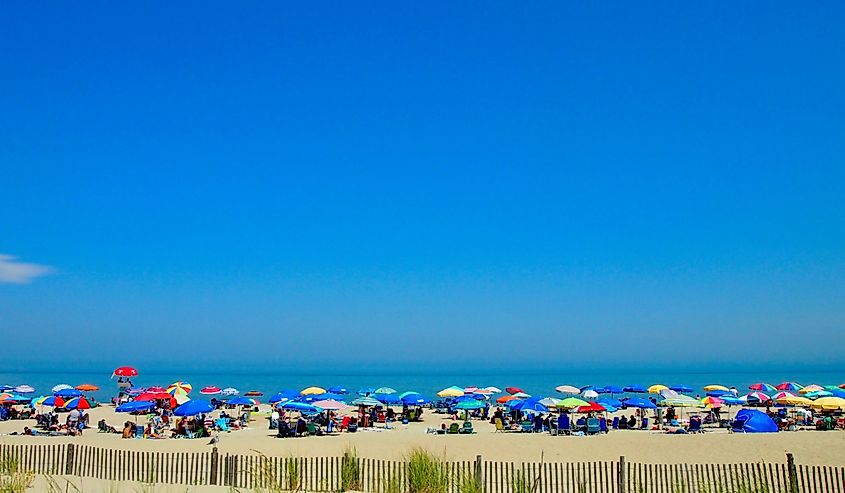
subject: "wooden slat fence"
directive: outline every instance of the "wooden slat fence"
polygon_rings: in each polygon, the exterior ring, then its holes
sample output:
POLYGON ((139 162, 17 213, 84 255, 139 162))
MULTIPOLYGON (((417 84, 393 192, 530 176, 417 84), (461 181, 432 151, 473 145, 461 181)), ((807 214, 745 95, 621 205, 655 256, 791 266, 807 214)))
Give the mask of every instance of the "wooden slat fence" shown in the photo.
MULTIPOLYGON (((236 455, 220 454, 215 450, 201 453, 116 450, 75 444, 35 445, 0 444, 0 460, 16 459, 21 469, 44 475, 70 475, 117 481, 195 485, 221 485, 249 490, 259 487, 271 487, 287 491, 334 492, 353 490, 369 493, 396 493, 410 491, 407 464, 402 461, 340 457, 267 457, 255 454, 236 455)), ((561 463, 553 462, 507 462, 482 460, 445 462, 443 466, 449 481, 446 493, 462 493, 460 485, 463 479, 475 479, 485 493, 656 493, 845 493, 845 467, 796 465, 789 454, 786 463, 700 464, 662 464, 628 463, 622 458, 618 461, 561 463)))

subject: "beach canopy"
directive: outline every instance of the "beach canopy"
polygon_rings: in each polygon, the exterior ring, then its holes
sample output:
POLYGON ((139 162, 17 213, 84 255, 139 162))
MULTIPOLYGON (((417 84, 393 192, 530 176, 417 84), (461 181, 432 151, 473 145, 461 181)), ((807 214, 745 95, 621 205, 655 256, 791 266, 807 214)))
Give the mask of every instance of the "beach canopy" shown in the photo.
POLYGON ((647 392, 649 393, 658 394, 662 391, 667 390, 669 390, 669 387, 665 385, 660 384, 656 384, 649 387, 648 386, 647 392))
POLYGON ((54 392, 54 395, 64 398, 78 397, 82 395, 82 392, 73 388, 67 388, 54 392))
POLYGON ((219 387, 213 386, 206 386, 200 390, 200 394, 205 395, 213 395, 221 393, 222 391, 219 387))
POLYGON ((569 397, 559 401, 556 405, 556 407, 561 408, 576 408, 590 404, 586 401, 575 397, 569 397))
POLYGON ((557 387, 554 389, 558 392, 565 394, 576 395, 580 394, 580 389, 576 387, 569 385, 561 385, 557 387))
POLYGON ((441 397, 456 397, 465 395, 463 389, 455 386, 454 386, 443 389, 436 394, 441 397))
POLYGON ((173 395, 188 395, 192 390, 192 385, 186 382, 178 381, 171 384, 166 390, 169 393, 173 395))
POLYGON ((113 376, 126 377, 133 377, 138 376, 138 370, 133 367, 127 366, 123 366, 114 370, 113 376))
POLYGON ((812 402, 811 406, 814 408, 824 410, 845 410, 845 399, 838 397, 824 397, 812 402))
POLYGON ((304 396, 307 395, 314 395, 325 394, 326 390, 325 389, 320 387, 312 386, 313 387, 308 387, 304 389, 299 393, 304 396))
POLYGON ((123 413, 128 413, 141 411, 145 411, 149 410, 154 407, 155 403, 148 401, 130 401, 117 406, 116 412, 123 413))
POLYGON ((732 424, 732 429, 734 432, 751 433, 762 433, 779 432, 778 427, 775 423, 766 413, 757 410, 745 409, 741 409, 737 414, 732 424))
POLYGON ((197 399, 194 400, 191 400, 181 405, 174 410, 174 415, 179 416, 195 416, 201 414, 213 412, 214 408, 208 401, 197 399))
POLYGON ((98 386, 91 384, 83 384, 76 386, 75 389, 84 392, 94 392, 100 390, 98 386))
POLYGON ((362 396, 352 401, 352 404, 358 406, 380 406, 383 404, 376 399, 368 396, 362 396))

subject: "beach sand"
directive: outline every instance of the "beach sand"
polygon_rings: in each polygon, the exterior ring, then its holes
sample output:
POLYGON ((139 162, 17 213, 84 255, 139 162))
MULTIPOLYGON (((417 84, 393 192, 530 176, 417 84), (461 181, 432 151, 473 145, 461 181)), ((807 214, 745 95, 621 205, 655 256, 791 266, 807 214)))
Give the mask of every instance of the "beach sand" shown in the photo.
MULTIPOLYGON (((716 428, 697 435, 668 435, 659 432, 622 430, 594 436, 552 436, 545 434, 496 433, 493 426, 485 422, 474 421, 476 435, 434 435, 425 433, 427 427, 439 427, 441 423, 452 421, 443 415, 427 413, 425 423, 395 424, 392 429, 380 429, 329 436, 279 439, 268 429, 267 418, 256 414, 250 428, 222 434, 217 445, 221 453, 240 454, 262 453, 271 456, 338 456, 351 445, 362 458, 401 459, 414 447, 422 447, 452 460, 470 460, 481 454, 485 460, 510 461, 539 461, 542 455, 545 461, 557 462, 615 460, 624 455, 629 462, 658 463, 695 463, 784 462, 786 452, 793 453, 797 462, 802 464, 841 465, 845 462, 845 432, 798 431, 769 434, 733 434, 716 428)), ((34 426, 34 421, 0 421, 0 443, 31 444, 75 443, 108 448, 170 452, 209 452, 208 439, 172 439, 152 440, 122 439, 120 435, 97 433, 96 428, 87 430, 82 437, 8 436, 13 431, 21 432, 24 426, 34 426)), ((109 424, 120 428, 130 415, 115 413, 113 407, 106 406, 90 410, 92 426, 104 417, 109 424)))

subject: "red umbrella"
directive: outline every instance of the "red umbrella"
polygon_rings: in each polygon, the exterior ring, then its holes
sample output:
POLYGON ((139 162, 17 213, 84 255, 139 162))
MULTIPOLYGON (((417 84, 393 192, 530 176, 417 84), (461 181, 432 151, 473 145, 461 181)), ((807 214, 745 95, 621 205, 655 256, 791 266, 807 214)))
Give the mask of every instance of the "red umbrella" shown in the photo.
POLYGON ((496 399, 497 404, 498 403, 504 403, 508 402, 512 400, 518 399, 518 398, 511 395, 507 395, 509 396, 503 396, 496 399))
POLYGON ((507 392, 511 394, 523 393, 527 393, 525 391, 519 388, 515 387, 508 387, 504 390, 507 392))
POLYGON ((146 389, 146 392, 151 393, 166 393, 166 389, 164 387, 158 386, 153 386, 146 389))
POLYGON ((168 401, 173 409, 177 406, 177 402, 173 396, 166 392, 152 392, 148 391, 141 394, 133 400, 140 401, 168 401))
POLYGON ((577 412, 582 413, 597 412, 601 412, 606 411, 605 407, 595 402, 591 402, 585 406, 581 406, 577 408, 577 412))
POLYGON ((221 389, 219 387, 213 386, 209 386, 205 387, 200 390, 200 394, 207 395, 212 395, 221 393, 221 389))
POLYGON ((119 367, 119 368, 115 369, 113 375, 123 377, 133 377, 138 375, 138 371, 135 368, 127 366, 119 367))

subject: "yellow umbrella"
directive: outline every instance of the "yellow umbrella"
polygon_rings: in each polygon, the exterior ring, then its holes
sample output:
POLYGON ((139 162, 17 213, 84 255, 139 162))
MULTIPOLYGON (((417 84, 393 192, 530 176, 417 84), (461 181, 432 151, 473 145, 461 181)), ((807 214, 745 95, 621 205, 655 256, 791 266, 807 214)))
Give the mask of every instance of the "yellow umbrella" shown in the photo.
POLYGON ((813 401, 805 397, 797 396, 791 395, 793 396, 788 396, 777 400, 778 403, 799 406, 808 406, 812 405, 813 401))
POLYGON ((464 396, 464 390, 454 387, 450 387, 445 389, 444 389, 437 393, 438 396, 443 397, 455 397, 464 396))
POLYGON ((724 386, 720 385, 712 384, 713 385, 708 385, 704 387, 705 392, 706 391, 729 391, 730 389, 724 386))
POLYGON ((301 395, 312 395, 325 394, 326 390, 322 388, 318 387, 312 387, 314 386, 303 389, 301 392, 301 395))
POLYGON ((578 398, 573 397, 569 397, 559 401, 556 405, 556 407, 561 408, 575 408, 583 406, 589 405, 589 402, 583 400, 578 398))
POLYGON ((801 394, 806 394, 812 392, 820 391, 825 390, 822 386, 816 384, 812 384, 804 387, 798 391, 801 394))
POLYGON ((647 389, 648 393, 657 394, 661 392, 662 391, 670 389, 666 386, 661 384, 656 384, 651 386, 647 389))
POLYGON ((811 402, 811 405, 813 408, 825 410, 836 410, 838 409, 845 410, 845 399, 838 397, 823 397, 811 402))

